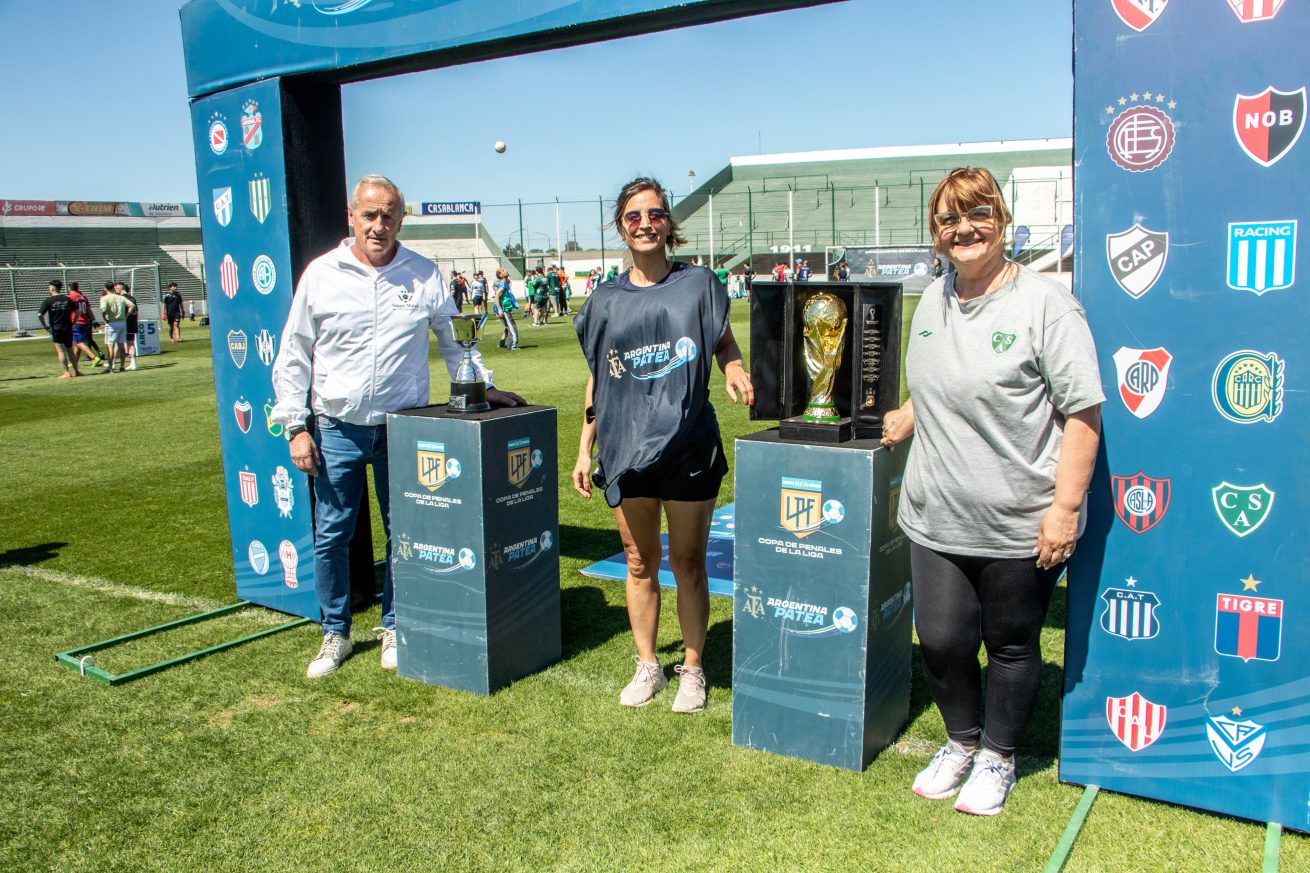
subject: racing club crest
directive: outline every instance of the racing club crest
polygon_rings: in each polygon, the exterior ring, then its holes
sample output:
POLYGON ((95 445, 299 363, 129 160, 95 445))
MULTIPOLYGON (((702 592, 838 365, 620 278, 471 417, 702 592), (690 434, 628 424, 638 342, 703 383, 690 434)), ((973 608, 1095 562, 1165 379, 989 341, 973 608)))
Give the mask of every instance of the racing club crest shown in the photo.
POLYGON ((1169 368, 1173 357, 1164 347, 1146 350, 1121 347, 1113 356, 1117 372, 1120 398, 1131 413, 1139 419, 1146 419, 1158 408, 1166 391, 1169 368))
POLYGON ((1100 596, 1106 607, 1100 618, 1101 629, 1110 634, 1129 640, 1146 640, 1155 638, 1161 629, 1158 614, 1160 600, 1153 592, 1137 589, 1137 580, 1129 576, 1125 581, 1126 587, 1107 588, 1100 596))
POLYGON ((1260 527, 1270 512, 1275 498, 1275 492, 1267 488, 1264 483, 1252 486, 1238 486, 1224 481, 1212 488, 1213 503, 1217 514, 1226 528, 1239 537, 1245 537, 1260 527))
POLYGON ((265 366, 271 366, 274 358, 275 339, 267 329, 261 329, 256 339, 258 357, 265 366))
POLYGON ((1290 92, 1281 92, 1270 86, 1259 94, 1251 96, 1238 94, 1235 99, 1233 120, 1234 132, 1240 146, 1251 159, 1265 167, 1270 167, 1290 151, 1302 133, 1306 112, 1306 87, 1290 92))
POLYGON ((241 122, 243 145, 249 150, 255 150, 262 144, 263 136, 262 123, 263 119, 256 101, 250 99, 243 107, 241 122))
POLYGON ((1245 662, 1253 660, 1276 662, 1281 655, 1281 631, 1283 623, 1284 600, 1249 595, 1245 592, 1257 591, 1261 582, 1249 574, 1242 582, 1244 587, 1242 594, 1218 593, 1216 602, 1215 651, 1220 655, 1239 658, 1245 662))
MULTIPOLYGON (((1263 749, 1267 736, 1265 727, 1249 719, 1240 721, 1224 716, 1206 717, 1206 733, 1212 750, 1218 759, 1232 772, 1237 772, 1253 762, 1263 749)), ((1233 707, 1230 714, 1238 719, 1244 714, 1240 707, 1233 707)))
POLYGON ((1160 522, 1168 510, 1171 494, 1171 478, 1153 478, 1140 472, 1130 476, 1111 475, 1112 492, 1116 514, 1122 523, 1135 533, 1142 534, 1160 522))
POLYGON ((1238 423, 1249 424, 1261 421, 1272 422, 1282 413, 1284 389, 1284 362, 1277 354, 1246 350, 1240 350, 1229 355, 1218 365, 1213 376, 1212 399, 1217 409, 1225 418, 1238 423))
POLYGON ((1116 105, 1106 106, 1106 114, 1115 116, 1107 132, 1106 146, 1112 160, 1123 169, 1132 172, 1145 172, 1157 168, 1169 158, 1175 143, 1176 133, 1172 118, 1165 110, 1176 110, 1177 103, 1158 93, 1145 91, 1118 98, 1117 107, 1125 107, 1115 115, 1116 105))
POLYGON ((253 473, 248 471, 239 471, 239 488, 241 500, 249 507, 253 508, 258 502, 257 476, 253 473))
POLYGON ((1111 0, 1114 11, 1123 22, 1137 32, 1142 32, 1156 21, 1167 5, 1168 0, 1111 0))
POLYGON ((1137 692, 1127 697, 1106 697, 1106 714, 1108 723, 1115 736, 1131 751, 1138 752, 1155 742, 1161 735, 1166 725, 1167 707, 1150 701, 1137 692))
POLYGON ((1285 4, 1286 0, 1227 0, 1230 6, 1243 24, 1273 19, 1285 4))
POLYGON ((248 348, 248 339, 246 333, 240 330, 230 330, 227 335, 227 340, 230 357, 236 367, 240 370, 244 365, 248 348))
POLYGON ((288 519, 291 515, 294 503, 294 492, 292 482, 286 467, 278 466, 272 479, 275 504, 278 508, 280 516, 288 519))
POLYGON ((1121 289, 1135 299, 1142 297, 1158 280, 1166 264, 1169 246, 1169 233, 1149 230, 1138 223, 1128 229, 1116 234, 1108 234, 1106 238, 1107 259, 1114 279, 1121 289))
POLYGON ((237 424, 242 433, 248 433, 252 423, 252 408, 251 404, 243 399, 239 399, 233 406, 234 415, 237 424))
POLYGON ((1230 288, 1249 291, 1259 296, 1268 291, 1288 288, 1294 283, 1296 251, 1296 220, 1228 223, 1229 233, 1227 267, 1227 283, 1230 288))
POLYGON ((226 227, 231 221, 233 210, 233 203, 232 188, 228 187, 218 188, 212 190, 215 217, 220 226, 226 227))
POLYGON ((507 473, 510 484, 517 488, 521 488, 533 471, 531 446, 529 437, 509 441, 507 445, 507 473))

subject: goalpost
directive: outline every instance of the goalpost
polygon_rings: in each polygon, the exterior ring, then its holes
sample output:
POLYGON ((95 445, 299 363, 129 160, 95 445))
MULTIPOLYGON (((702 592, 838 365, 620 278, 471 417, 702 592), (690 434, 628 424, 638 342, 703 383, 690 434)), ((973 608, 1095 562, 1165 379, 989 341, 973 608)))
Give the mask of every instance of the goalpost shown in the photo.
POLYGON ((161 290, 158 264, 105 265, 0 266, 0 330, 7 330, 13 333, 39 331, 38 311, 42 300, 48 295, 47 286, 54 279, 62 280, 66 293, 75 282, 91 303, 95 320, 100 321, 98 302, 106 281, 126 283, 137 301, 141 318, 159 321, 161 314, 161 290))

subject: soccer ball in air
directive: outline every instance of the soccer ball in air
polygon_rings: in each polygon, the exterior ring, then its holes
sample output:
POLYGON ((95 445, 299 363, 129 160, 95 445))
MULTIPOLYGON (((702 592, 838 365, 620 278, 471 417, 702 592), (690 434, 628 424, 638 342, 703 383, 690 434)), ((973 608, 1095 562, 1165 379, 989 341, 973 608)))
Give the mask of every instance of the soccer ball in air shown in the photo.
POLYGON ((835 524, 840 522, 844 519, 845 513, 844 505, 840 501, 833 499, 825 502, 822 508, 823 518, 830 523, 835 524))
POLYGON ((506 151, 507 147, 506 143, 503 141, 497 141, 494 145, 494 150, 498 153, 502 153, 502 154, 506 151))
POLYGON ((843 606, 835 609, 832 615, 832 625, 838 630, 843 633, 849 633, 854 631, 858 625, 858 618, 856 614, 852 609, 843 606))

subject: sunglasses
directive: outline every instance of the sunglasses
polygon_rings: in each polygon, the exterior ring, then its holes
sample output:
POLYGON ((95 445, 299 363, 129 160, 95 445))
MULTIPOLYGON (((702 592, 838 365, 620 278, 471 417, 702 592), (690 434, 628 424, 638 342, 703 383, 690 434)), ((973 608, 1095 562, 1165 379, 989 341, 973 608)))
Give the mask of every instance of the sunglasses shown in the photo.
MULTIPOLYGON (((670 215, 668 211, 661 208, 652 208, 645 211, 646 218, 651 226, 661 226, 669 220, 670 215)), ((632 210, 625 213, 622 218, 629 231, 634 231, 641 226, 643 214, 642 210, 632 210)))
POLYGON ((984 224, 992 222, 994 215, 994 208, 990 205, 982 205, 971 208, 962 214, 954 211, 939 213, 933 216, 939 228, 944 229, 952 229, 958 227, 962 218, 967 218, 972 225, 984 224))

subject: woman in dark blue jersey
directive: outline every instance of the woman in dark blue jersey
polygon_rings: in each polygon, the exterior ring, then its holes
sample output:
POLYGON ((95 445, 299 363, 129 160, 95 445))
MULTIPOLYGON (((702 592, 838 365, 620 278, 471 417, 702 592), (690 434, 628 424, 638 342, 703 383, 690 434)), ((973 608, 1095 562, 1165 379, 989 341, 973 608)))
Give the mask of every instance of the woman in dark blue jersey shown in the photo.
POLYGON ((660 509, 668 520, 670 562, 677 584, 677 605, 685 652, 684 663, 674 667, 680 681, 673 711, 698 713, 705 707, 706 683, 700 660, 708 626, 708 583, 705 566, 710 521, 721 481, 728 470, 713 408, 709 401, 710 350, 724 373, 729 399, 753 404, 753 389, 728 322, 727 290, 710 269, 671 261, 670 252, 684 242, 673 219, 666 191, 654 179, 638 178, 627 184, 616 199, 615 227, 630 249, 632 268, 598 286, 574 321, 591 373, 585 393, 585 415, 572 485, 587 499, 595 482, 614 511, 627 559, 626 599, 637 655, 637 672, 619 696, 622 706, 644 706, 668 684, 655 651, 660 609, 658 572, 661 560, 660 509), (598 449, 593 475, 592 448, 598 449))

